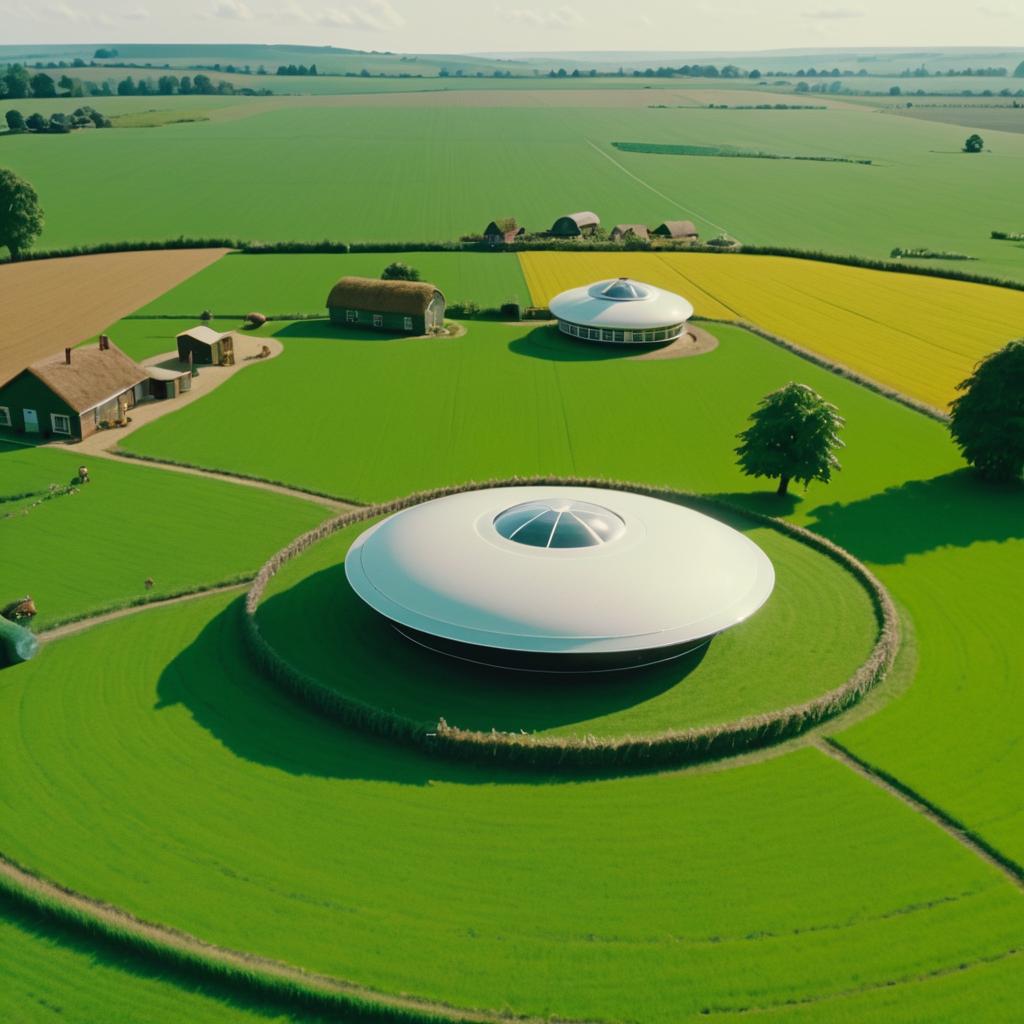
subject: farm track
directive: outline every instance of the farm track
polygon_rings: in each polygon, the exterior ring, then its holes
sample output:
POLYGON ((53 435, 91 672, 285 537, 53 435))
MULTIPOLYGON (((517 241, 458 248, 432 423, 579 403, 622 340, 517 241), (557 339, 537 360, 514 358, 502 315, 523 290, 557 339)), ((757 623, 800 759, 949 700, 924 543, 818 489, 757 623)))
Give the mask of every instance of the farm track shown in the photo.
POLYGON ((145 921, 115 906, 96 900, 35 875, 0 853, 0 888, 32 907, 44 909, 65 921, 111 938, 129 947, 194 965, 215 976, 226 976, 236 983, 280 991, 281 986, 300 990, 302 997, 338 1009, 352 1009, 365 1016, 392 1019, 396 1011, 413 1019, 490 1024, 513 1021, 523 1024, 551 1024, 556 1018, 536 1018, 467 1009, 402 994, 391 995, 330 976, 310 972, 284 962, 222 947, 165 925, 145 921))
POLYGON ((813 744, 826 755, 843 764, 929 820, 978 857, 999 871, 1020 890, 1024 891, 1024 867, 1005 857, 997 850, 973 834, 938 808, 924 800, 893 777, 884 774, 853 754, 832 737, 814 739, 813 744))

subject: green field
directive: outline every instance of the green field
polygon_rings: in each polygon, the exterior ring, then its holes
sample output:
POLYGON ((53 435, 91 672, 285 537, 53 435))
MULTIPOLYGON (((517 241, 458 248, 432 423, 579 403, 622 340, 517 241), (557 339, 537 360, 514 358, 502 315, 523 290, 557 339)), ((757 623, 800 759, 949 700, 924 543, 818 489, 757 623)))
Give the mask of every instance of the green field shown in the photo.
POLYGON ((908 808, 813 749, 728 771, 565 783, 445 764, 346 732, 280 696, 249 669, 239 639, 237 603, 219 596, 118 621, 47 647, 35 661, 4 673, 0 715, 18 709, 18 731, 0 751, 0 849, 72 887, 235 948, 250 949, 377 987, 498 1009, 590 1019, 687 1020, 709 1009, 780 1006, 790 999, 841 999, 895 982, 911 999, 918 978, 1003 957, 1023 939, 1015 894, 998 874, 908 808), (83 681, 81 666, 99 662, 104 668, 83 681))
POLYGON ((772 530, 754 527, 746 517, 723 515, 724 520, 746 533, 773 559, 777 582, 769 604, 750 620, 724 634, 693 655, 639 672, 611 673, 576 681, 557 676, 502 672, 431 655, 397 640, 390 627, 355 597, 340 566, 348 547, 364 527, 352 527, 319 543, 275 575, 257 618, 264 636, 291 663, 342 694, 434 727, 442 717, 449 725, 480 730, 527 731, 556 735, 635 735, 721 723, 799 703, 842 685, 869 653, 878 630, 867 593, 852 575, 822 554, 772 530))
POLYGON ((206 308, 219 315, 243 315, 254 309, 269 315, 326 312, 327 293, 340 276, 353 275, 379 278, 385 266, 398 259, 418 269, 423 280, 434 283, 445 292, 448 303, 472 301, 483 307, 494 307, 512 299, 528 306, 530 297, 515 253, 490 254, 486 257, 468 253, 417 252, 382 254, 227 255, 138 311, 144 315, 197 315, 206 308))
MULTIPOLYGON (((961 126, 880 115, 870 108, 854 106, 776 114, 755 111, 622 106, 623 90, 591 90, 586 105, 572 104, 570 91, 555 105, 525 105, 514 90, 490 94, 372 97, 360 102, 238 98, 213 121, 162 127, 0 139, 4 163, 36 185, 48 218, 40 246, 193 236, 222 236, 260 240, 431 241, 481 231, 493 217, 513 215, 533 230, 544 230, 563 212, 593 208, 607 225, 688 217, 707 238, 724 230, 746 243, 790 246, 882 258, 896 245, 962 252, 977 257, 971 272, 1024 279, 1024 252, 989 240, 990 229, 1006 221, 1006 198, 1015 188, 1024 154, 1024 139, 1013 133, 988 133, 991 152, 974 157, 960 153, 965 133, 961 126), (651 154, 621 153, 610 144, 618 139, 872 160, 872 166, 707 157, 667 159, 651 154), (259 166, 240 189, 239 168, 249 162, 259 166), (182 161, 179 154, 199 149, 202 161, 182 161), (481 95, 500 98, 500 105, 476 106, 481 95)), ((179 107, 196 108, 190 97, 172 98, 179 107)), ((692 96, 692 89, 678 89, 671 95, 692 96)), ((664 89, 649 98, 667 102, 664 89)))
MULTIPOLYGON (((54 498, 8 519, 0 519, 0 562, 3 566, 4 602, 30 592, 39 608, 36 626, 149 596, 158 597, 201 584, 211 584, 257 570, 261 560, 291 537, 326 517, 325 510, 313 504, 234 485, 97 458, 85 458, 92 481, 76 493, 54 498), (147 591, 143 582, 152 577, 154 587, 147 591)), ((76 476, 83 457, 50 448, 31 449, 0 446, 0 480, 7 495, 48 488, 51 483, 64 484, 76 476)), ((0 516, 9 509, 0 503, 0 516)))

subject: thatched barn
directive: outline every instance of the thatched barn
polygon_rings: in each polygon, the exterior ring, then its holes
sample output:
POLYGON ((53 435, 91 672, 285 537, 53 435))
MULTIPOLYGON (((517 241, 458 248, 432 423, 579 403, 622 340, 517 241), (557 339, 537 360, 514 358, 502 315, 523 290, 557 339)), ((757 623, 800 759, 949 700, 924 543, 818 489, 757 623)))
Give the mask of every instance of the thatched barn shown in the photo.
POLYGON ((123 422, 131 408, 148 394, 147 372, 103 336, 96 347, 67 349, 30 366, 0 386, 0 425, 20 432, 58 438, 81 439, 90 435, 102 424, 123 422))
POLYGON ((192 377, 191 372, 187 369, 174 369, 158 366, 146 366, 145 370, 149 381, 149 390, 152 397, 158 399, 165 399, 174 398, 191 389, 192 377))
POLYGON ((525 234, 525 228, 519 226, 516 219, 511 217, 492 220, 485 229, 483 235, 486 242, 491 245, 509 244, 514 243, 517 239, 525 234))
POLYGON ((435 285, 425 282, 397 280, 383 280, 351 276, 341 278, 334 286, 327 299, 328 315, 334 324, 414 334, 423 334, 443 328, 446 302, 443 294, 435 285))
POLYGON ((219 333, 204 325, 198 325, 176 336, 178 356, 183 363, 191 362, 195 365, 234 365, 233 333, 219 333))
POLYGON ((642 240, 649 240, 649 230, 647 226, 643 224, 631 224, 627 223, 615 225, 610 234, 611 241, 620 241, 625 239, 631 235, 636 238, 642 240))
POLYGON ((594 233, 600 225, 600 220, 596 213, 589 211, 582 211, 559 217, 555 222, 549 232, 550 235, 560 237, 576 237, 594 233))
POLYGON ((698 241, 699 234, 693 222, 686 220, 681 221, 670 221, 664 222, 654 229, 652 233, 655 237, 686 241, 698 241))

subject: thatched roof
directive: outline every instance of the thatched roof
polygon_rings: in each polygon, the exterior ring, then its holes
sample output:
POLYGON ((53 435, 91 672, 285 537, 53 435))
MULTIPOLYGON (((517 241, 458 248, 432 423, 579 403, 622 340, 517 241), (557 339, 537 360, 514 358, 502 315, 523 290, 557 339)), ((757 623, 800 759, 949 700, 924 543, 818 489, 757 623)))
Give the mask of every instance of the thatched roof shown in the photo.
POLYGON ((177 341, 186 338, 211 347, 227 335, 217 332, 205 325, 198 325, 175 336, 177 341))
POLYGON ((600 220, 596 213, 589 211, 581 211, 559 217, 555 222, 555 228, 560 221, 568 219, 574 222, 580 230, 585 227, 596 227, 600 225, 600 220))
POLYGON ((696 237, 698 232, 693 222, 686 220, 681 221, 668 221, 661 224, 654 230, 654 234, 663 237, 675 238, 696 237))
POLYGON ((444 296, 432 283, 396 280, 383 280, 351 276, 341 278, 334 286, 327 299, 328 308, 358 309, 373 312, 409 315, 424 315, 436 295, 444 296))
POLYGON ((616 224, 610 233, 614 237, 622 236, 630 232, 638 238, 645 239, 649 238, 649 230, 646 224, 616 224))
POLYGON ((518 223, 515 217, 505 217, 496 219, 490 222, 485 229, 484 234, 489 235, 499 234, 504 235, 521 233, 525 230, 519 227, 518 223))
POLYGON ((106 350, 95 347, 72 349, 70 365, 62 352, 34 364, 27 370, 77 412, 84 412, 127 391, 147 378, 147 372, 111 343, 106 350))

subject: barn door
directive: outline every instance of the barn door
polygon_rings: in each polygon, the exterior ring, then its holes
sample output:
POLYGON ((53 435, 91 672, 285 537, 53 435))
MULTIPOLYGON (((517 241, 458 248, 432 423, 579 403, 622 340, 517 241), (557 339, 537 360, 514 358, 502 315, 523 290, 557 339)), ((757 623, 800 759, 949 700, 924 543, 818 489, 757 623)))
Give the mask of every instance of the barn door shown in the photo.
POLYGON ((35 433, 39 432, 38 416, 36 409, 23 409, 24 426, 25 432, 35 433))

